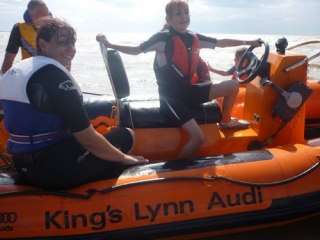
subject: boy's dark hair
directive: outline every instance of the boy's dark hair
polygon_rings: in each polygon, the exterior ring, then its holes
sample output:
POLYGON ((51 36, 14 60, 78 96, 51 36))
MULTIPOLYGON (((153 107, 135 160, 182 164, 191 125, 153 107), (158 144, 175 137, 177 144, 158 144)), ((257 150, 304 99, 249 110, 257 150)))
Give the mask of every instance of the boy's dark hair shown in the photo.
POLYGON ((27 6, 28 11, 31 11, 35 9, 36 7, 41 6, 46 6, 46 3, 41 0, 30 0, 27 6))
POLYGON ((247 50, 249 48, 243 47, 242 48, 238 48, 235 53, 235 57, 238 58, 238 57, 242 57, 247 50))
POLYGON ((236 58, 241 57, 242 57, 242 55, 246 52, 248 48, 244 47, 240 48, 239 47, 236 51, 235 56, 236 58))

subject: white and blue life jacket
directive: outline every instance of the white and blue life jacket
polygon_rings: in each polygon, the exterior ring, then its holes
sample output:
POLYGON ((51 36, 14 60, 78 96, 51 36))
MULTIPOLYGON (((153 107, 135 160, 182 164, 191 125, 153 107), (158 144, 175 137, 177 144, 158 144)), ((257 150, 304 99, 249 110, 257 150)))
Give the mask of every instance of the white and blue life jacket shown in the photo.
POLYGON ((82 95, 81 90, 67 69, 54 59, 41 56, 37 56, 23 60, 7 71, 0 81, 0 98, 5 117, 5 127, 9 134, 9 138, 7 144, 7 149, 12 153, 24 153, 33 152, 48 146, 63 139, 70 138, 72 134, 69 128, 64 123, 58 113, 43 113, 37 110, 31 105, 27 95, 27 84, 31 76, 39 69, 49 64, 55 65, 67 74, 72 82, 74 87, 78 90, 80 98, 82 95))

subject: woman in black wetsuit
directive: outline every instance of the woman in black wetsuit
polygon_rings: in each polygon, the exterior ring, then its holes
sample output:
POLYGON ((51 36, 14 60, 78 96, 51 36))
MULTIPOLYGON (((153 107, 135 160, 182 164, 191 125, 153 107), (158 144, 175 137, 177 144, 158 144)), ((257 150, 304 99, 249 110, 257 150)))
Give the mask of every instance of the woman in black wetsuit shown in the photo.
POLYGON ((43 22, 37 33, 37 50, 38 56, 24 60, 10 68, 0 81, 0 99, 5 115, 5 126, 10 135, 7 144, 7 148, 12 154, 15 167, 24 180, 35 186, 53 189, 71 188, 81 184, 106 178, 118 177, 120 173, 131 165, 145 163, 149 161, 140 156, 136 157, 125 154, 131 151, 134 141, 133 131, 125 128, 114 130, 104 136, 95 131, 83 106, 83 98, 81 90, 69 71, 72 60, 76 52, 75 46, 76 38, 75 30, 67 23, 55 18, 49 18, 43 22))

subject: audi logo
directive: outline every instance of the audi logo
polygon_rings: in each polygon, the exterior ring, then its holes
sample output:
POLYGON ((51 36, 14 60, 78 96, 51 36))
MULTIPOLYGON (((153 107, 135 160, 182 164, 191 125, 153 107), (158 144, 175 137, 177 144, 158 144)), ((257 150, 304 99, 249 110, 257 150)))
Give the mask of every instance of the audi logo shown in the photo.
POLYGON ((0 213, 0 223, 12 223, 16 222, 17 218, 17 214, 14 212, 2 212, 4 213, 0 213))

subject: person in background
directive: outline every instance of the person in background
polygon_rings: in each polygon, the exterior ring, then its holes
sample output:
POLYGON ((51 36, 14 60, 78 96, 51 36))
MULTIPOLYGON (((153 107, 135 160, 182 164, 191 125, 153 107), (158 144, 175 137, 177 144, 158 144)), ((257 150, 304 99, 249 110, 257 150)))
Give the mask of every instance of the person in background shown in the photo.
POLYGON ((2 64, 1 71, 4 74, 8 69, 12 67, 15 58, 20 48, 21 48, 22 60, 32 56, 35 56, 36 52, 36 34, 37 24, 40 18, 49 16, 50 14, 47 5, 41 0, 30 0, 27 6, 27 10, 25 12, 23 16, 24 21, 19 22, 14 25, 10 35, 6 50, 5 56, 2 64))
POLYGON ((192 85, 193 84, 209 82, 211 81, 211 79, 208 67, 206 62, 201 58, 199 58, 199 62, 196 70, 193 76, 190 81, 192 85))
MULTIPOLYGON (((235 53, 235 57, 234 59, 235 65, 233 66, 228 70, 227 71, 221 70, 216 69, 211 67, 209 63, 208 64, 208 70, 214 73, 218 74, 222 76, 231 76, 232 74, 232 80, 236 80, 236 71, 241 59, 241 58, 247 50, 247 48, 245 47, 240 47, 242 48, 238 48, 235 53)), ((246 58, 243 63, 243 66, 246 66, 248 62, 248 61, 246 58)), ((246 84, 240 84, 239 82, 239 87, 246 87, 246 84)), ((246 74, 242 76, 242 79, 244 79, 248 76, 246 74)))
POLYGON ((5 127, 9 134, 7 148, 12 155, 15 167, 24 180, 35 186, 50 189, 60 189, 71 188, 89 182, 119 176, 128 166, 136 164, 146 163, 149 161, 141 156, 132 156, 125 154, 131 152, 134 142, 134 135, 132 130, 124 128, 119 128, 108 133, 104 136, 95 131, 83 106, 82 93, 77 83, 68 70, 75 55, 76 32, 69 24, 56 18, 46 18, 38 30, 36 41, 37 56, 23 60, 10 68, 0 81, 0 98, 4 113, 5 127))
POLYGON ((112 48, 127 54, 135 55, 152 51, 156 52, 154 63, 154 69, 157 80, 161 111, 177 125, 187 132, 190 141, 185 145, 180 153, 179 158, 184 158, 191 157, 201 146, 204 141, 204 135, 191 113, 191 109, 194 104, 199 104, 207 102, 219 97, 223 97, 222 112, 222 122, 218 125, 222 128, 247 128, 249 124, 231 117, 231 110, 239 90, 238 84, 234 81, 223 81, 218 83, 212 82, 193 84, 190 81, 194 74, 198 65, 199 59, 199 53, 201 48, 227 47, 245 45, 261 46, 259 39, 251 41, 224 39, 219 40, 189 31, 187 29, 190 23, 190 18, 188 1, 184 0, 171 0, 166 6, 166 21, 170 28, 165 31, 161 31, 155 34, 148 40, 142 43, 138 46, 130 46, 118 45, 110 43, 104 34, 97 34, 96 39, 104 44, 106 48, 112 48))

